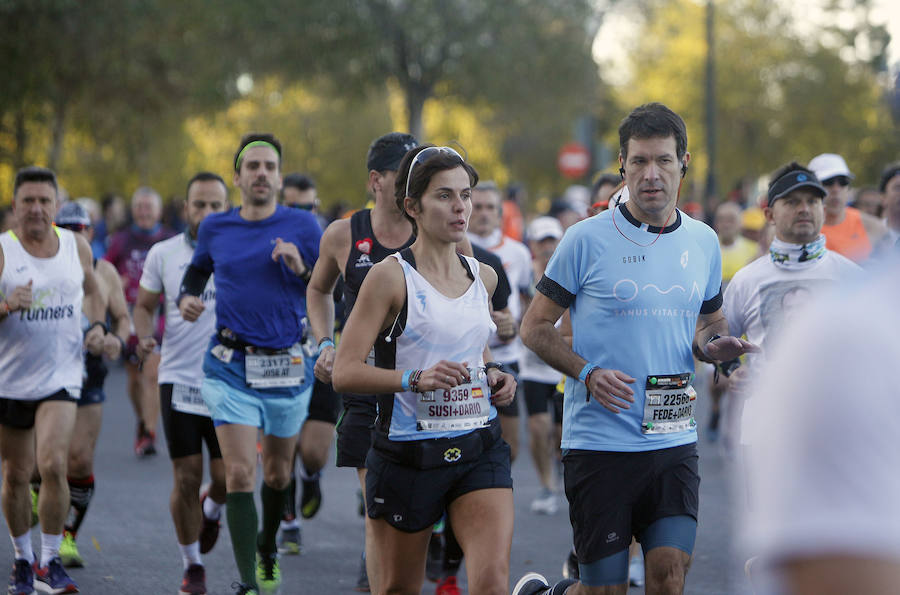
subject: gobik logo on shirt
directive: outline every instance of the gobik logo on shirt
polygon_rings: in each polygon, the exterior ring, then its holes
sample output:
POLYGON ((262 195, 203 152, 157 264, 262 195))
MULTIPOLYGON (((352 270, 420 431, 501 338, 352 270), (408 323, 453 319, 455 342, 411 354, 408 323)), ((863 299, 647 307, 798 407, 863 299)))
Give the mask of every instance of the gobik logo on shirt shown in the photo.
POLYGON ((446 462, 451 463, 457 462, 461 458, 462 454, 460 448, 453 447, 448 449, 444 452, 443 457, 446 462))

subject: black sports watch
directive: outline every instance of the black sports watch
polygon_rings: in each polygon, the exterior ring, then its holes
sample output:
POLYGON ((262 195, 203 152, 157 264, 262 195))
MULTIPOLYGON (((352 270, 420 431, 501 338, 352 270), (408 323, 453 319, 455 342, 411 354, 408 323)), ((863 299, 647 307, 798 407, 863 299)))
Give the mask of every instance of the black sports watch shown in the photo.
POLYGON ((505 372, 504 368, 502 363, 496 362, 488 362, 484 364, 485 371, 492 369, 495 369, 501 372, 505 372))

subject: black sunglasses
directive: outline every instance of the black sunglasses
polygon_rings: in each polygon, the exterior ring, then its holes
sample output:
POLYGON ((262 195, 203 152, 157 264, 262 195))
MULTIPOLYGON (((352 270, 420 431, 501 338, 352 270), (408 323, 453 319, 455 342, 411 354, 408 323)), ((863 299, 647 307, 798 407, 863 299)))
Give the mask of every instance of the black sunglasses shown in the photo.
POLYGON ((65 224, 56 224, 58 227, 67 229, 74 232, 80 232, 91 227, 91 226, 87 224, 77 223, 69 223, 65 224))
POLYGON ((316 203, 295 203, 287 205, 291 208, 300 209, 308 211, 312 211, 317 207, 316 203))
POLYGON ((830 186, 836 183, 837 184, 843 187, 849 186, 851 180, 846 176, 840 175, 827 179, 822 182, 823 186, 830 186))

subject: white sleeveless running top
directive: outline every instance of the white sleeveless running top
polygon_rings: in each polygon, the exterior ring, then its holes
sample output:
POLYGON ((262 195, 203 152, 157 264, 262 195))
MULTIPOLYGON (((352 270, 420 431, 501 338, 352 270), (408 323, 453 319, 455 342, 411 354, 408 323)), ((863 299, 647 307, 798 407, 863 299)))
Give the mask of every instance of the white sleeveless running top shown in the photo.
POLYGON ((77 248, 75 236, 71 231, 53 227, 60 241, 57 254, 48 258, 34 257, 26 251, 17 237, 11 230, 0 235, 0 247, 3 251, 4 265, 0 280, 0 297, 8 296, 17 286, 26 285, 31 279, 33 300, 31 309, 12 312, 0 322, 0 397, 21 400, 35 400, 45 398, 65 388, 72 396, 80 397, 83 375, 83 336, 81 320, 84 275, 77 248))
MULTIPOLYGON (((464 294, 457 298, 449 298, 438 291, 398 253, 391 254, 401 264, 405 278, 407 294, 407 318, 402 332, 395 340, 395 369, 427 369, 441 360, 467 362, 470 368, 483 365, 483 352, 491 334, 496 328, 490 316, 489 296, 479 274, 479 261, 470 257, 465 257, 474 280, 464 294)), ((471 431, 419 431, 416 424, 416 400, 419 393, 399 392, 394 394, 389 433, 390 440, 411 440, 462 435, 471 431)), ((496 417, 496 409, 490 406, 490 419, 496 417)))

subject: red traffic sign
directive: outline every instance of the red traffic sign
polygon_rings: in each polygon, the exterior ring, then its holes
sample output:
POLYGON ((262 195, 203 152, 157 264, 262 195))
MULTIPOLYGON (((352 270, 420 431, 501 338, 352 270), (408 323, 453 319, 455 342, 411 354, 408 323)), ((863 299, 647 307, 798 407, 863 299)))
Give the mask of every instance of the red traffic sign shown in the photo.
POLYGON ((583 177, 588 173, 591 162, 591 158, 590 153, 584 145, 576 142, 572 142, 563 146, 558 155, 557 165, 560 172, 563 176, 572 179, 578 179, 583 177))

